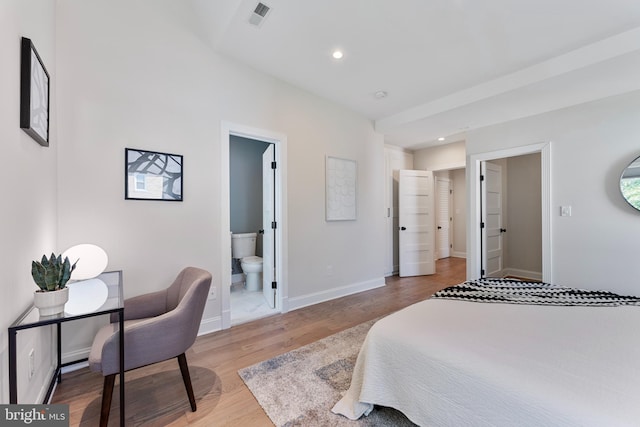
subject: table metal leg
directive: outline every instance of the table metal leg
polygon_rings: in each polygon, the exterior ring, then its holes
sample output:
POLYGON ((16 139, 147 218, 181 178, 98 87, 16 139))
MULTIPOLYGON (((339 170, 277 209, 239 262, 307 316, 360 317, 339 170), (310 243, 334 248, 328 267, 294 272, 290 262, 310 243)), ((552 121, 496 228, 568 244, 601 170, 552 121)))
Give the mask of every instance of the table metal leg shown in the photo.
POLYGON ((119 332, 120 372, 120 425, 123 426, 125 425, 125 379, 124 375, 125 369, 125 360, 124 353, 125 355, 124 330, 124 309, 119 310, 119 332))
POLYGON ((57 365, 58 375, 57 382, 60 383, 62 379, 61 364, 62 366, 61 355, 62 351, 61 349, 62 329, 62 325, 61 323, 57 323, 57 365))
POLYGON ((17 404, 17 368, 16 345, 16 339, 17 331, 9 329, 8 337, 9 343, 9 384, 10 404, 17 404))

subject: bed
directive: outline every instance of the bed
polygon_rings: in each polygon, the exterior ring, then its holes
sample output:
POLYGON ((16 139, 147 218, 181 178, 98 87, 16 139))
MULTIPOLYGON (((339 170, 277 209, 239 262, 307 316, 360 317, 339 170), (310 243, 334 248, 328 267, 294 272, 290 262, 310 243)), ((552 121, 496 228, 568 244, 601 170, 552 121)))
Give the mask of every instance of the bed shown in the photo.
POLYGON ((462 284, 476 287, 468 292, 459 291, 461 285, 439 292, 434 298, 415 304, 376 322, 367 335, 357 359, 349 389, 332 410, 351 419, 367 415, 376 404, 401 410, 412 422, 425 426, 609 426, 640 425, 640 310, 638 298, 589 291, 567 296, 553 293, 564 288, 526 282, 481 280, 462 284), (520 288, 540 287, 544 288, 532 296, 520 288), (497 292, 485 294, 484 287, 496 288, 497 292))

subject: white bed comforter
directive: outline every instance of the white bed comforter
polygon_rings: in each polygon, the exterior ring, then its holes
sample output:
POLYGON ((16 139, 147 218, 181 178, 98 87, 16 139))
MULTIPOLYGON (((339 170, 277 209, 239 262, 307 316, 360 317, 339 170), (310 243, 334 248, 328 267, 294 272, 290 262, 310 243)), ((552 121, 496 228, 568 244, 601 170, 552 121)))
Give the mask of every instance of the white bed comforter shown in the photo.
POLYGON ((565 307, 478 303, 432 299, 408 307, 377 322, 369 332, 357 359, 350 388, 332 410, 353 420, 369 413, 375 404, 396 408, 418 425, 429 426, 640 426, 640 307, 565 307))

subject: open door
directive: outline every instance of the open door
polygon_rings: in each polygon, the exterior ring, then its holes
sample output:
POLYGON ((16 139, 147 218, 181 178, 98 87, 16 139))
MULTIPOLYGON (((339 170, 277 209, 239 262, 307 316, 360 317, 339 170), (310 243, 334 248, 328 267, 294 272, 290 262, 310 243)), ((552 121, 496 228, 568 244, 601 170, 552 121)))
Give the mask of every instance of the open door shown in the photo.
POLYGON ((502 210, 502 167, 497 164, 486 162, 481 162, 481 231, 482 253, 482 263, 481 272, 483 277, 502 277, 503 273, 503 240, 502 233, 507 232, 502 226, 503 215, 502 210))
POLYGON ((433 195, 434 191, 433 175, 431 171, 408 170, 399 170, 399 273, 400 277, 426 275, 435 274, 435 236, 434 199, 433 195))
POLYGON ((435 214, 437 227, 436 228, 436 259, 449 258, 451 251, 451 211, 450 207, 451 193, 451 179, 438 177, 435 179, 436 185, 436 209, 435 214))
POLYGON ((275 194, 275 151, 274 144, 270 144, 264 152, 262 157, 263 191, 263 228, 264 232, 263 239, 263 293, 266 301, 270 308, 275 308, 276 300, 275 255, 275 194))

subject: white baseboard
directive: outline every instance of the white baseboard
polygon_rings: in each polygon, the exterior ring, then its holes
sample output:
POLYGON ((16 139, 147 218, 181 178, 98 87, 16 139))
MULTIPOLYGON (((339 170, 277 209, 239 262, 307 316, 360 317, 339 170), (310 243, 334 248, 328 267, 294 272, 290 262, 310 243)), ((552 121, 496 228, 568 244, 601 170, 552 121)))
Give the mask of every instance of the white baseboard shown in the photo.
POLYGON ((385 281, 384 277, 378 278, 345 286, 335 288, 299 297, 288 298, 288 310, 294 310, 327 301, 365 291, 385 286, 385 281))
POLYGON ((542 272, 537 272, 519 269, 510 268, 506 268, 502 271, 504 276, 512 276, 527 279, 538 281, 542 280, 542 272))
POLYGON ((61 368, 61 373, 63 374, 71 372, 88 367, 89 367, 89 365, 88 361, 84 361, 82 362, 74 363, 74 364, 66 366, 61 368))
POLYGON ((290 310, 290 306, 288 297, 284 296, 286 297, 282 297, 281 309, 281 313, 286 313, 290 310))
POLYGON ((61 355, 62 363, 68 363, 83 359, 88 359, 91 347, 87 347, 85 348, 75 349, 75 350, 64 353, 61 355))
MULTIPOLYGON (((37 397, 36 402, 43 402, 49 387, 50 381, 52 380, 56 370, 56 366, 52 364, 47 371, 44 378, 48 378, 40 389, 37 397)), ((49 399, 50 400, 53 395, 54 390, 53 389, 49 399)))
POLYGON ((222 317, 220 316, 210 318, 202 320, 198 332, 198 336, 199 336, 218 331, 222 330, 222 317))

